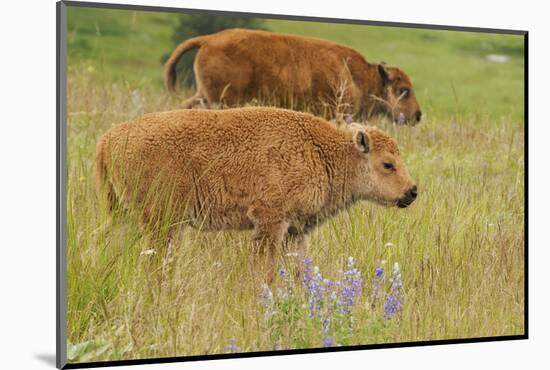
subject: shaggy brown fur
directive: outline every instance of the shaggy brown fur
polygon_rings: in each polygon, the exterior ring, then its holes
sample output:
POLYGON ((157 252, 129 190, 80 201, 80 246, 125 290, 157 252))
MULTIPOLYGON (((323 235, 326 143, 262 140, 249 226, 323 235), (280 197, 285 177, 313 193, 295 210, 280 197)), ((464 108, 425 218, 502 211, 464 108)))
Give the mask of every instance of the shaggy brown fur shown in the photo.
POLYGON ((300 257, 304 255, 304 235, 328 217, 360 200, 370 200, 384 205, 405 207, 414 201, 416 190, 393 140, 377 128, 338 128, 324 120, 309 114, 274 108, 243 108, 223 110, 183 110, 147 114, 137 120, 116 125, 98 141, 96 162, 98 186, 111 202, 120 201, 127 207, 137 207, 144 211, 145 221, 154 225, 161 219, 173 225, 187 223, 202 229, 219 230, 229 228, 254 229, 254 249, 264 256, 269 281, 272 277, 275 261, 285 241, 296 243, 300 257), (160 198, 161 194, 170 194, 170 203, 160 198))
POLYGON ((231 106, 241 105, 254 99, 284 107, 299 110, 311 109, 314 113, 333 115, 335 109, 364 116, 383 113, 400 123, 408 121, 415 123, 420 119, 421 113, 409 77, 397 67, 369 63, 354 49, 324 40, 262 31, 239 29, 230 29, 221 32, 189 39, 175 48, 165 65, 164 76, 166 86, 172 91, 175 87, 177 62, 185 52, 194 47, 199 48, 194 64, 197 87, 196 95, 184 102, 184 108, 190 108, 197 105, 207 106, 213 102, 231 106))

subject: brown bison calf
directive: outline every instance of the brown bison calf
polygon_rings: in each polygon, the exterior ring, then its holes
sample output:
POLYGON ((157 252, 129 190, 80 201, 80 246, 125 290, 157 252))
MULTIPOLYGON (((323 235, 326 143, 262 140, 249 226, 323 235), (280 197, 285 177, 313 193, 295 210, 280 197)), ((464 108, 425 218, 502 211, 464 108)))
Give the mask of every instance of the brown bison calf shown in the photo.
POLYGON ((189 224, 204 230, 239 229, 254 229, 253 246, 265 264, 262 268, 270 282, 282 247, 297 248, 299 256, 304 257, 305 234, 329 217, 361 200, 371 201, 387 206, 406 207, 416 199, 416 187, 407 170, 394 140, 377 128, 338 128, 324 120, 309 114, 274 108, 242 108, 223 110, 183 110, 146 114, 142 118, 115 126, 100 139, 97 146, 96 168, 99 189, 113 202, 121 202, 126 207, 139 207, 149 225, 176 225, 189 224))
POLYGON ((231 29, 217 33, 188 39, 175 48, 165 65, 164 76, 166 86, 173 91, 177 79, 176 64, 184 53, 194 47, 199 48, 194 64, 197 89, 196 95, 184 102, 184 108, 190 108, 196 105, 207 106, 211 103, 222 103, 229 106, 241 105, 257 98, 261 102, 298 110, 310 110, 318 114, 333 115, 337 112, 367 116, 384 113, 399 123, 420 121, 421 112, 409 77, 397 67, 369 63, 354 49, 324 40, 268 32, 239 29, 231 29))

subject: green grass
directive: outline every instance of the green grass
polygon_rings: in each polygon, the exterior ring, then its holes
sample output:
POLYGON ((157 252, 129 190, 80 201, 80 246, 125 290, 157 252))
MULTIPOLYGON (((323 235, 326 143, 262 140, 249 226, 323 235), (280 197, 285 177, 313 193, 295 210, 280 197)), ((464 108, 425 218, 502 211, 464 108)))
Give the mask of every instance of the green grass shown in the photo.
MULTIPOLYGON (((426 118, 416 127, 396 127, 385 121, 373 121, 397 140, 410 171, 419 184, 420 198, 407 210, 385 208, 367 203, 360 204, 330 220, 310 235, 308 254, 327 278, 335 279, 351 255, 364 278, 364 294, 354 307, 351 332, 344 322, 332 328, 338 344, 385 343, 524 334, 524 226, 523 68, 521 38, 510 36, 272 21, 265 22, 271 30, 329 38, 356 47, 371 61, 383 60, 402 66, 413 77, 426 118), (387 271, 397 261, 401 266, 405 297, 403 311, 389 322, 381 317, 381 305, 372 308, 371 287, 377 262, 385 259, 387 271), (483 58, 488 53, 502 53, 512 57, 508 64, 491 64, 483 58)), ((134 212, 109 213, 97 200, 94 175, 94 157, 96 140, 113 125, 146 112, 177 108, 182 98, 169 95, 162 86, 160 56, 170 49, 170 31, 176 20, 172 14, 95 10, 69 9, 68 141, 67 146, 68 200, 67 204, 68 318, 69 357, 73 362, 222 353, 232 337, 243 352, 320 346, 321 324, 307 317, 307 304, 300 282, 292 284, 295 293, 288 299, 277 298, 277 313, 268 321, 258 295, 259 287, 248 268, 250 232, 205 232, 185 228, 177 237, 169 271, 163 273, 164 249, 150 242, 149 234, 140 228, 134 212), (155 248, 155 254, 141 254, 155 248)))
POLYGON ((153 83, 159 85, 162 81, 162 71, 161 56, 172 50, 171 34, 177 20, 174 14, 164 13, 118 10, 72 8, 68 6, 68 64, 72 66, 81 65, 83 61, 91 64, 101 72, 98 77, 107 80, 128 81, 139 86, 153 83))

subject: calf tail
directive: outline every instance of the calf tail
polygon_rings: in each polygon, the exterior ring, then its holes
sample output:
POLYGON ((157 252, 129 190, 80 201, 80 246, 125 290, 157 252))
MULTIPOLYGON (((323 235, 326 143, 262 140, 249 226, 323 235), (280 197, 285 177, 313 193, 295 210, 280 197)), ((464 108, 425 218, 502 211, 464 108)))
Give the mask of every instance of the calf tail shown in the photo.
POLYGON ((200 47, 205 36, 200 36, 193 38, 189 39, 178 45, 173 51, 164 66, 164 81, 165 85, 169 91, 174 91, 177 78, 176 66, 178 62, 184 53, 191 49, 195 47, 200 47))

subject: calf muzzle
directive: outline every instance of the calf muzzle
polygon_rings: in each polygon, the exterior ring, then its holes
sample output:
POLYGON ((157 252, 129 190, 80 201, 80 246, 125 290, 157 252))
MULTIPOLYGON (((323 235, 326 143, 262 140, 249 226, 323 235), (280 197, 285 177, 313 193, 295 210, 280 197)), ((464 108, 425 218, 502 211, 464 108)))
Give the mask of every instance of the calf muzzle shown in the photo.
POLYGON ((397 205, 400 208, 405 208, 407 207, 414 202, 418 194, 416 185, 414 185, 405 193, 403 197, 398 200, 397 205))

